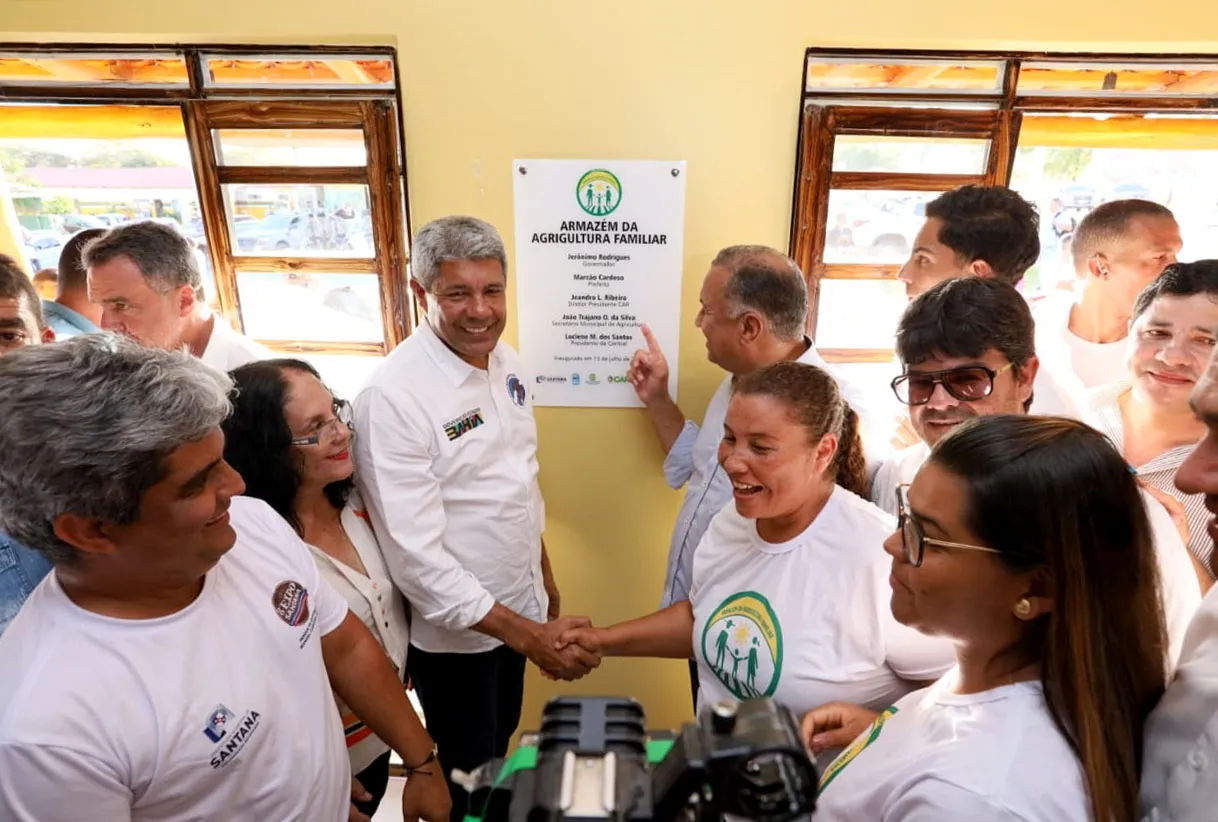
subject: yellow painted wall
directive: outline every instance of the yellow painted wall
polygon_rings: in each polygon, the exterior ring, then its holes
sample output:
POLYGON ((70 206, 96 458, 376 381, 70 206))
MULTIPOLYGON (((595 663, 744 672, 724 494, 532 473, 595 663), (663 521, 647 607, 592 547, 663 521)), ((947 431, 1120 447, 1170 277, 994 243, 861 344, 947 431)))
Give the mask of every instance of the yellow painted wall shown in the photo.
MULTIPOLYGON (((692 324, 700 278, 716 248, 741 241, 786 246, 803 50, 806 46, 1218 52, 1218 14, 1212 0, 1182 0, 1160 14, 1140 0, 1021 0, 1017 3, 952 0, 931 4, 906 0, 754 0, 620 0, 596 4, 577 0, 352 0, 208 0, 204 2, 0 0, 0 40, 31 41, 346 43, 393 45, 399 49, 413 225, 452 212, 470 212, 498 224, 511 246, 513 157, 686 159, 688 167, 680 400, 699 415, 720 376, 704 361, 701 338, 692 324)), ((642 412, 539 410, 543 482, 550 517, 548 539, 568 611, 586 612, 601 622, 643 614, 658 601, 670 526, 680 498, 662 484, 658 451, 642 412)), ((679 662, 616 661, 568 691, 633 694, 642 700, 655 726, 672 726, 690 715, 685 667, 679 662)), ((542 699, 560 688, 530 676, 524 723, 534 722, 542 699)))

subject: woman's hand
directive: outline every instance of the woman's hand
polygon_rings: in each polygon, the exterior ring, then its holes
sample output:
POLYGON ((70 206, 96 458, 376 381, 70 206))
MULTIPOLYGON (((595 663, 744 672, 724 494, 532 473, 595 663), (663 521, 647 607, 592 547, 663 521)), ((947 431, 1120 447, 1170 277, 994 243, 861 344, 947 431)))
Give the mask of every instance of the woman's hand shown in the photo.
POLYGON ((877 713, 858 706, 840 702, 832 702, 817 708, 805 715, 801 723, 801 733, 806 744, 813 753, 818 755, 827 749, 842 748, 848 745, 860 734, 872 725, 878 717, 877 713))

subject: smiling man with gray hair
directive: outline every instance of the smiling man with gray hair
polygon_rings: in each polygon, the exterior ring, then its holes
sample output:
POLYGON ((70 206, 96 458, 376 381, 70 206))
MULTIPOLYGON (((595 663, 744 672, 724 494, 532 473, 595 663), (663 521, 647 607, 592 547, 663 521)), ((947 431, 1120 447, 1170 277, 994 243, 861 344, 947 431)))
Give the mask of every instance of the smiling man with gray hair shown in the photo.
POLYGON ((55 569, 36 588, 0 641, 0 819, 27 822, 228 820, 238 822, 290 819, 347 821, 353 787, 345 743, 330 687, 415 770, 402 801, 405 815, 439 822, 448 814, 448 798, 431 743, 378 644, 337 594, 323 583, 304 543, 265 503, 242 497, 243 480, 224 461, 220 423, 229 412, 230 379, 183 353, 144 348, 118 337, 88 335, 55 345, 30 347, 0 358, 0 527, 46 557, 55 569))
MULTIPOLYGON (((526 658, 557 677, 573 680, 600 662, 577 647, 556 650, 557 637, 565 630, 588 620, 558 619, 559 599, 542 540, 546 514, 538 481, 537 435, 529 389, 532 382, 515 351, 500 340, 506 317, 507 268, 504 246, 494 226, 473 217, 450 216, 423 225, 412 244, 412 290, 426 320, 384 360, 355 401, 357 478, 390 573, 410 604, 412 617, 408 670, 446 767, 470 771, 505 752, 520 718, 526 658)), ((454 821, 464 818, 468 799, 463 788, 452 785, 454 821)))

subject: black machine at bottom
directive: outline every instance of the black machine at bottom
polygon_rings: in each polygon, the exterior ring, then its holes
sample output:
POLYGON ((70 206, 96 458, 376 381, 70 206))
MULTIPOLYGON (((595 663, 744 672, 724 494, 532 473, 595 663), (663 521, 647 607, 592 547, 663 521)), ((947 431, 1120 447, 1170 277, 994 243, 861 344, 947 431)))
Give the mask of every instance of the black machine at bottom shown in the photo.
POLYGON ((523 739, 521 746, 505 760, 491 761, 470 775, 454 775, 471 793, 469 822, 569 822, 573 820, 608 820, 612 822, 709 822, 727 815, 765 822, 786 822, 812 813, 817 789, 816 766, 801 741, 798 724, 790 712, 769 699, 719 703, 704 711, 697 722, 685 725, 676 735, 647 732, 643 709, 635 700, 615 698, 558 698, 544 709, 540 731, 523 739))

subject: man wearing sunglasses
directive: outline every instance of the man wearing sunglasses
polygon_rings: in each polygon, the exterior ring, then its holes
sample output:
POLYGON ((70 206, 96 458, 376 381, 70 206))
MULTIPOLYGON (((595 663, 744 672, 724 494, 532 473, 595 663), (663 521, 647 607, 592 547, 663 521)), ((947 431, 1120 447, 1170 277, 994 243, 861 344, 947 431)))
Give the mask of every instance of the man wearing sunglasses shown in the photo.
POLYGON ((907 308, 897 329, 896 350, 905 370, 891 383, 898 400, 908 406, 911 424, 920 442, 898 453, 880 467, 873 482, 872 501, 896 516, 896 489, 900 484, 911 482, 936 442, 966 420, 981 415, 1026 413, 1031 403, 1039 363, 1035 355, 1033 319, 1026 301, 1013 286, 992 278, 973 277, 943 281, 914 300, 907 308))
MULTIPOLYGON (((899 517, 898 488, 912 481, 936 443, 966 421, 976 416, 1029 413, 1039 366, 1034 347, 1034 323, 1026 301, 1013 286, 990 278, 973 277, 942 282, 911 302, 897 328, 897 351, 905 370, 891 384, 898 399, 909 407, 911 423, 921 442, 897 454, 879 468, 872 486, 872 502, 899 517)), ((1168 511, 1148 495, 1144 495, 1158 553, 1171 660, 1177 658, 1187 625, 1200 600, 1200 589, 1190 556, 1168 511)))

